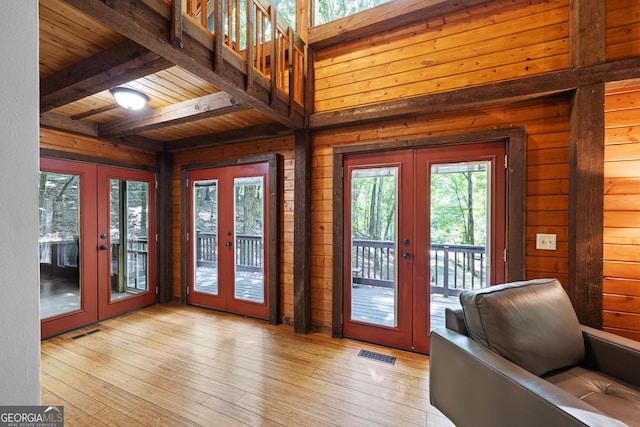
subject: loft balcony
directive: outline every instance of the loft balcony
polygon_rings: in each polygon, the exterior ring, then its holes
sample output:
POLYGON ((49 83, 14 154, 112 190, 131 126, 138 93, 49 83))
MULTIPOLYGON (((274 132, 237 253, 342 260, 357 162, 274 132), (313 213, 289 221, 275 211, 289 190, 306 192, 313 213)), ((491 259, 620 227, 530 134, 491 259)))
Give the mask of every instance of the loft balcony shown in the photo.
POLYGON ((282 15, 266 0, 225 1, 221 0, 120 0, 108 1, 64 0, 40 0, 40 45, 41 127, 52 132, 51 140, 61 131, 137 146, 154 151, 175 151, 214 144, 221 144, 289 134, 305 126, 306 108, 306 45, 282 15), (133 112, 117 107, 109 89, 122 86, 140 91, 150 98, 143 111, 133 112))

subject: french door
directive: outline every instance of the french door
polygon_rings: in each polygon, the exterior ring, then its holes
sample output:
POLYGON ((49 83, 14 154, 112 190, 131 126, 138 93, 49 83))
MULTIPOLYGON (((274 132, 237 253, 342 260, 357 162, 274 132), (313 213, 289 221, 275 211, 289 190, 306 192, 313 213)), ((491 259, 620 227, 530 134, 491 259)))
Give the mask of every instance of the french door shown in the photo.
POLYGON ((152 172, 140 171, 53 159, 41 159, 40 186, 40 235, 39 240, 41 277, 40 292, 41 337, 47 337, 154 303, 156 299, 155 258, 155 176, 152 172))
POLYGON ((426 148, 345 156, 344 164, 344 225, 343 332, 345 336, 399 348, 428 353, 428 336, 431 329, 431 300, 436 297, 445 304, 462 290, 482 287, 504 280, 505 190, 504 143, 496 142, 450 147, 426 148))
POLYGON ((189 230, 187 238, 189 247, 188 303, 265 319, 269 318, 270 291, 268 286, 276 286, 267 280, 269 276, 269 245, 264 243, 269 241, 269 211, 267 203, 269 193, 267 188, 269 168, 268 162, 263 162, 189 171, 187 176, 189 188, 189 230))

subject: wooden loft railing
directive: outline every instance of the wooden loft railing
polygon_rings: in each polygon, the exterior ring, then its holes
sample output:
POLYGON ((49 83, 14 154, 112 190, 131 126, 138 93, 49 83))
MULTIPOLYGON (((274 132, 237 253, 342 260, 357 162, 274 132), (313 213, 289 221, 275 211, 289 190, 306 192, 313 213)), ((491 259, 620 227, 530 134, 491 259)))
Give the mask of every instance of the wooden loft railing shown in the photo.
MULTIPOLYGON (((304 115, 305 108, 306 52, 306 44, 296 33, 284 17, 266 0, 181 0, 182 14, 198 24, 204 30, 214 36, 216 47, 214 64, 220 64, 224 61, 244 70, 247 77, 247 93, 267 91, 271 93, 271 106, 277 110, 291 115, 295 112, 304 115), (225 30, 217 31, 218 27, 225 30)), ((177 0, 164 0, 169 4, 177 0)))

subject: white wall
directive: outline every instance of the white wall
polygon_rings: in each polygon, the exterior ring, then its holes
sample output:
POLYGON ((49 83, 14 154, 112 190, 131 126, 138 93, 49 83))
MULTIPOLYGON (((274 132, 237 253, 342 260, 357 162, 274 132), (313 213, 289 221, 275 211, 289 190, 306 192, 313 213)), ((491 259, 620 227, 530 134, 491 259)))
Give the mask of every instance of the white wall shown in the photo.
POLYGON ((39 103, 38 28, 38 2, 33 0, 5 0, 1 2, 0 25, 0 278, 0 405, 40 405, 40 355, 38 235, 39 103))

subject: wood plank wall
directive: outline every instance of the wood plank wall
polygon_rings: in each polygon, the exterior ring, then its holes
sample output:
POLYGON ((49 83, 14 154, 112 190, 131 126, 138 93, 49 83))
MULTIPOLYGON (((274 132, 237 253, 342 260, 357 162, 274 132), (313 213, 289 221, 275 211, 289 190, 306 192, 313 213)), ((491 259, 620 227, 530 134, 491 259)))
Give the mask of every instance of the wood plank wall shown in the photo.
POLYGON ((606 0, 606 37, 607 41, 606 56, 608 62, 640 56, 640 28, 640 1, 636 0, 606 0))
POLYGON ((400 120, 381 124, 373 124, 345 130, 332 130, 315 134, 313 138, 312 229, 312 308, 314 324, 331 325, 331 301, 333 297, 331 288, 332 268, 332 170, 333 148, 340 145, 386 140, 407 139, 431 135, 458 133, 514 126, 526 127, 527 139, 527 153, 526 278, 557 277, 567 286, 568 256, 567 242, 568 230, 568 147, 569 101, 565 96, 551 99, 528 102, 501 108, 484 109, 434 117, 420 117, 407 121, 400 120), (558 235, 558 251, 540 251, 535 249, 535 233, 553 233, 558 235))
POLYGON ((156 153, 139 148, 107 141, 97 138, 75 135, 55 130, 44 128, 40 128, 40 148, 53 150, 91 157, 98 159, 102 159, 128 163, 155 168, 157 165, 156 153))
POLYGON ((605 99, 605 161, 604 238, 603 328, 640 341, 640 172, 640 92, 640 86, 621 89, 608 90, 605 99))
POLYGON ((275 153, 283 155, 283 172, 281 218, 281 305, 282 321, 289 324, 293 318, 293 242, 294 220, 294 136, 236 144, 174 153, 173 190, 174 258, 173 267, 174 287, 173 294, 175 299, 180 298, 182 281, 181 274, 181 220, 180 216, 181 208, 180 204, 181 198, 181 170, 184 165, 188 165, 241 158, 245 156, 275 153))
POLYGON ((441 17, 430 22, 423 22, 352 43, 338 45, 316 53, 314 69, 315 77, 315 112, 322 112, 420 95, 447 91, 470 86, 519 78, 568 68, 569 60, 568 0, 503 0, 468 8, 453 16, 441 17))

